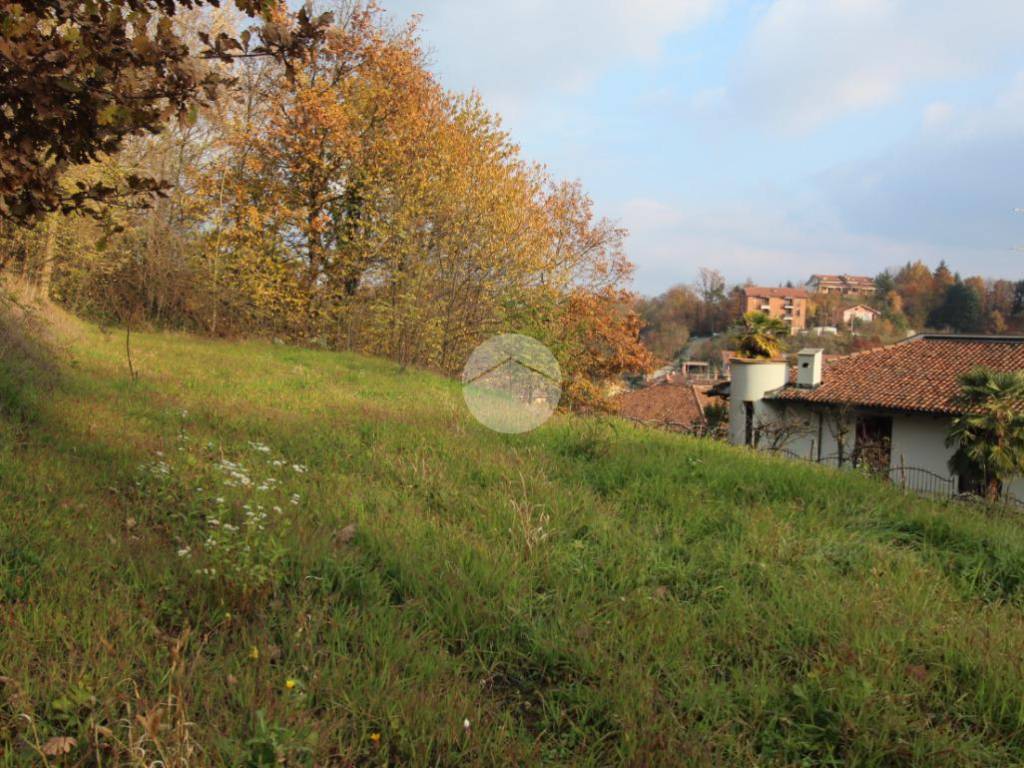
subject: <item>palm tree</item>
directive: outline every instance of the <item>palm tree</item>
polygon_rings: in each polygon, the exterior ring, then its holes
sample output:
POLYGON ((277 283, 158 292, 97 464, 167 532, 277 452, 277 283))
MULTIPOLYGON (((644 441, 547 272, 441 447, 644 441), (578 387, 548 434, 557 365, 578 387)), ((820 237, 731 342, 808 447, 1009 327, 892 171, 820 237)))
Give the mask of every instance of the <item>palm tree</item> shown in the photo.
POLYGON ((982 485, 986 499, 993 501, 998 500, 1005 481, 1024 473, 1024 375, 1020 372, 998 372, 982 367, 977 367, 960 377, 961 392, 953 400, 960 412, 954 419, 946 439, 946 447, 957 447, 949 462, 950 471, 962 477, 976 478, 982 485))
POLYGON ((762 312, 754 311, 744 314, 742 323, 737 330, 737 348, 744 356, 752 358, 773 358, 780 354, 782 347, 781 337, 789 334, 789 328, 783 321, 773 318, 762 312))

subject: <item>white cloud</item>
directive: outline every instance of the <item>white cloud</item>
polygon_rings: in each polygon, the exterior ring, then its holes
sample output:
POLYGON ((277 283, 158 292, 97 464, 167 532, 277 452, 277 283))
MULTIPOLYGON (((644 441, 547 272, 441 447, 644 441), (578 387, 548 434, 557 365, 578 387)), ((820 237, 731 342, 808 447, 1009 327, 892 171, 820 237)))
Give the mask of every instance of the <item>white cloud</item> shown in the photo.
POLYGON ((936 129, 946 124, 952 119, 954 111, 953 107, 949 103, 943 102, 933 102, 925 108, 923 116, 923 123, 925 128, 930 129, 936 129))
POLYGON ((989 106, 953 112, 944 108, 928 109, 932 114, 919 135, 874 157, 845 164, 820 176, 819 187, 851 231, 931 246, 959 248, 969 252, 987 248, 989 255, 983 263, 973 264, 957 260, 964 270, 998 273, 1020 269, 1012 247, 1024 237, 1024 222, 1012 212, 1024 199, 1015 169, 1024 164, 1024 74, 1020 76, 989 106))
POLYGON ((789 132, 803 133, 850 113, 877 108, 896 101, 915 85, 979 73, 1019 46, 1019 32, 1024 24, 1024 3, 1015 0, 774 0, 760 18, 732 86, 734 101, 768 123, 789 132))
POLYGON ((624 61, 657 59, 665 39, 707 20, 723 0, 477 0, 384 0, 385 8, 398 19, 422 12, 422 31, 435 52, 436 65, 446 85, 463 91, 474 87, 499 108, 517 108, 524 99, 541 92, 579 90, 624 61))
POLYGON ((725 87, 716 87, 712 88, 705 88, 697 91, 693 96, 691 100, 691 106, 694 112, 699 115, 709 115, 720 114, 726 107, 728 98, 728 94, 725 87))

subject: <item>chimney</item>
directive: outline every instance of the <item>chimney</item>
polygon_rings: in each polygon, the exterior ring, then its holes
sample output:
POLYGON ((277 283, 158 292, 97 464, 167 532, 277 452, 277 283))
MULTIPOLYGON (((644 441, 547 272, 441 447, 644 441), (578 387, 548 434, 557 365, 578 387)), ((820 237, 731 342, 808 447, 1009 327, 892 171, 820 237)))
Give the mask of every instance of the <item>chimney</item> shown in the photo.
POLYGON ((798 354, 797 381, 797 387, 811 389, 818 387, 822 382, 823 349, 817 348, 804 348, 798 354))

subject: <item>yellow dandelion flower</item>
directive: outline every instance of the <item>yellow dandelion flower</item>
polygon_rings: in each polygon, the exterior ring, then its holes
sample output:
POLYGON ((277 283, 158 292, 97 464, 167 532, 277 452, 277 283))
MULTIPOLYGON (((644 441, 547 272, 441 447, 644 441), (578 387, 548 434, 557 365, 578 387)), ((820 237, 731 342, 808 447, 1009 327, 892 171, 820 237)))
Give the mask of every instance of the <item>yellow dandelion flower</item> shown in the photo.
POLYGON ((254 660, 258 660, 260 655, 258 647, 252 646, 249 653, 249 657, 254 660))
POLYGON ((289 690, 294 689, 297 683, 295 679, 290 678, 285 681, 285 688, 289 690))
POLYGON ((377 732, 373 732, 370 735, 370 740, 376 744, 379 743, 381 738, 381 734, 377 732))

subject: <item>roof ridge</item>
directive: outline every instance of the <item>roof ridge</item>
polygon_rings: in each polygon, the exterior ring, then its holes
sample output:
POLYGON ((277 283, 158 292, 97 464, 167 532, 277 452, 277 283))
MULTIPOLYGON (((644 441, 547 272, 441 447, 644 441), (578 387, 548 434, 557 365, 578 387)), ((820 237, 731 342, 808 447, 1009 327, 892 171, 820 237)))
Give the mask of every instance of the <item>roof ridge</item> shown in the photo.
POLYGON ((926 340, 940 340, 957 341, 979 343, 1024 343, 1024 335, 961 334, 951 333, 949 334, 924 332, 911 338, 920 338, 926 340))
POLYGON ((838 356, 827 362, 832 363, 857 357, 877 353, 891 349, 904 344, 925 339, 927 337, 923 334, 915 334, 914 336, 884 345, 865 350, 861 350, 838 356))

